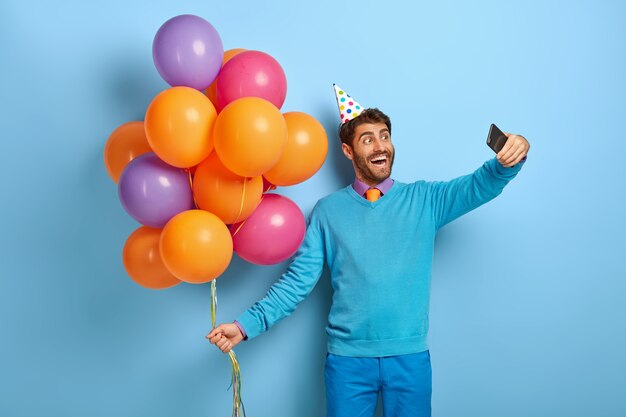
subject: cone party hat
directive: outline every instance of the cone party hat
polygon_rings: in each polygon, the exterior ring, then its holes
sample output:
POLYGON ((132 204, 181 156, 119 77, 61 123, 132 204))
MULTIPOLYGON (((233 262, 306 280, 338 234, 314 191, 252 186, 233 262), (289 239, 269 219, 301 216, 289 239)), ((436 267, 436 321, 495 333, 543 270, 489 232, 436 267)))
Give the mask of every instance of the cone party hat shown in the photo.
POLYGON ((357 117, 364 109, 360 104, 349 95, 345 91, 335 84, 333 84, 337 101, 338 106, 340 115, 341 123, 345 123, 357 117))

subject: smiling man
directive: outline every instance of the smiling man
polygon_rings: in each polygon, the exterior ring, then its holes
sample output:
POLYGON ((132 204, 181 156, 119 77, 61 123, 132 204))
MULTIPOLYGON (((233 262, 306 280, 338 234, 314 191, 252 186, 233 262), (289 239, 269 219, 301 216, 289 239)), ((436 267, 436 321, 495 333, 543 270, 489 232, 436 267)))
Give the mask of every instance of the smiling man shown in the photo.
POLYGON ((529 148, 528 141, 521 136, 509 134, 505 146, 494 159, 489 160, 473 173, 447 182, 425 182, 401 183, 390 178, 395 152, 391 139, 391 120, 377 108, 365 109, 336 85, 335 90, 342 123, 339 132, 343 153, 352 163, 356 177, 354 183, 320 200, 311 212, 304 241, 287 270, 262 299, 231 323, 219 325, 206 337, 225 353, 244 339, 252 339, 295 310, 296 306, 311 292, 321 275, 324 264, 328 265, 333 293, 327 328, 328 350, 325 367, 327 415, 331 417, 372 417, 380 394, 385 417, 422 417, 431 415, 431 366, 427 340, 432 259, 436 233, 444 225, 499 195, 507 184, 520 170, 529 148))

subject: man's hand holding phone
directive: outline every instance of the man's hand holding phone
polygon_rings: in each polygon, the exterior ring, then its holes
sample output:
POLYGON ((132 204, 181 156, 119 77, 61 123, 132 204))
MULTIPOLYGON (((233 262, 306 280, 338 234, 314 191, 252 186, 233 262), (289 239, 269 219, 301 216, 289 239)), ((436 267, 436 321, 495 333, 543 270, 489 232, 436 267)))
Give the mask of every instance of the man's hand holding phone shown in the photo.
POLYGON ((495 124, 492 124, 488 135, 487 144, 493 149, 500 164, 505 167, 511 167, 522 161, 526 156, 530 148, 529 143, 523 136, 500 131, 495 124))
POLYGON ((501 165, 505 167, 510 167, 514 166, 520 162, 525 158, 530 148, 529 142, 522 136, 505 132, 502 132, 507 136, 507 140, 500 152, 498 152, 496 156, 501 165))

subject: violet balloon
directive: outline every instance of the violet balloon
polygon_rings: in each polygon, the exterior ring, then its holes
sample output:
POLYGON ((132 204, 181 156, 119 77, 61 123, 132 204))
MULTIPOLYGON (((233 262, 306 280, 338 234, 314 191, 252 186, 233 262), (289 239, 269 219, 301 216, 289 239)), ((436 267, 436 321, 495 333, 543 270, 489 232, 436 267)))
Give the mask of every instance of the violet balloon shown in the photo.
POLYGON ((286 96, 287 82, 285 74, 281 66, 274 58, 267 54, 259 51, 244 51, 231 58, 223 67, 217 80, 216 91, 219 111, 230 103, 242 97, 258 97, 269 101, 280 109, 284 102, 286 96))
POLYGON ((155 36, 153 43, 153 59, 158 72, 166 82, 172 86, 185 86, 202 90, 208 87, 215 79, 221 67, 224 51, 221 39, 217 31, 209 22, 195 15, 180 15, 170 19, 162 25, 155 36))
POLYGON ((188 174, 185 170, 170 166, 161 160, 153 153, 149 152, 139 156, 127 165, 121 175, 118 188, 118 193, 121 203, 128 214, 140 223, 147 226, 161 228, 174 216, 179 213, 194 208, 193 196, 188 174))
POLYGON ((301 245, 304 238, 306 227, 303 213, 295 203, 286 197, 278 194, 265 194, 261 202, 254 212, 243 222, 231 226, 231 233, 233 237, 233 248, 238 255, 249 262, 260 265, 270 265, 285 261, 293 255, 301 245))

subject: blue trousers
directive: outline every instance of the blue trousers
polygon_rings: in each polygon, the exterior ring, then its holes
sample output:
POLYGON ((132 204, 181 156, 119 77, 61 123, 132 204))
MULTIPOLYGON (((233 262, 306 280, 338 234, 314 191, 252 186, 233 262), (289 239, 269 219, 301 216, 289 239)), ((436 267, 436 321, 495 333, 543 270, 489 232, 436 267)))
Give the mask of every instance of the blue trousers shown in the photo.
POLYGON ((347 357, 327 354, 324 373, 326 388, 327 417, 372 417, 375 411, 379 393, 382 397, 383 413, 385 417, 431 417, 432 374, 429 350, 415 354, 373 358, 361 357, 347 357))

